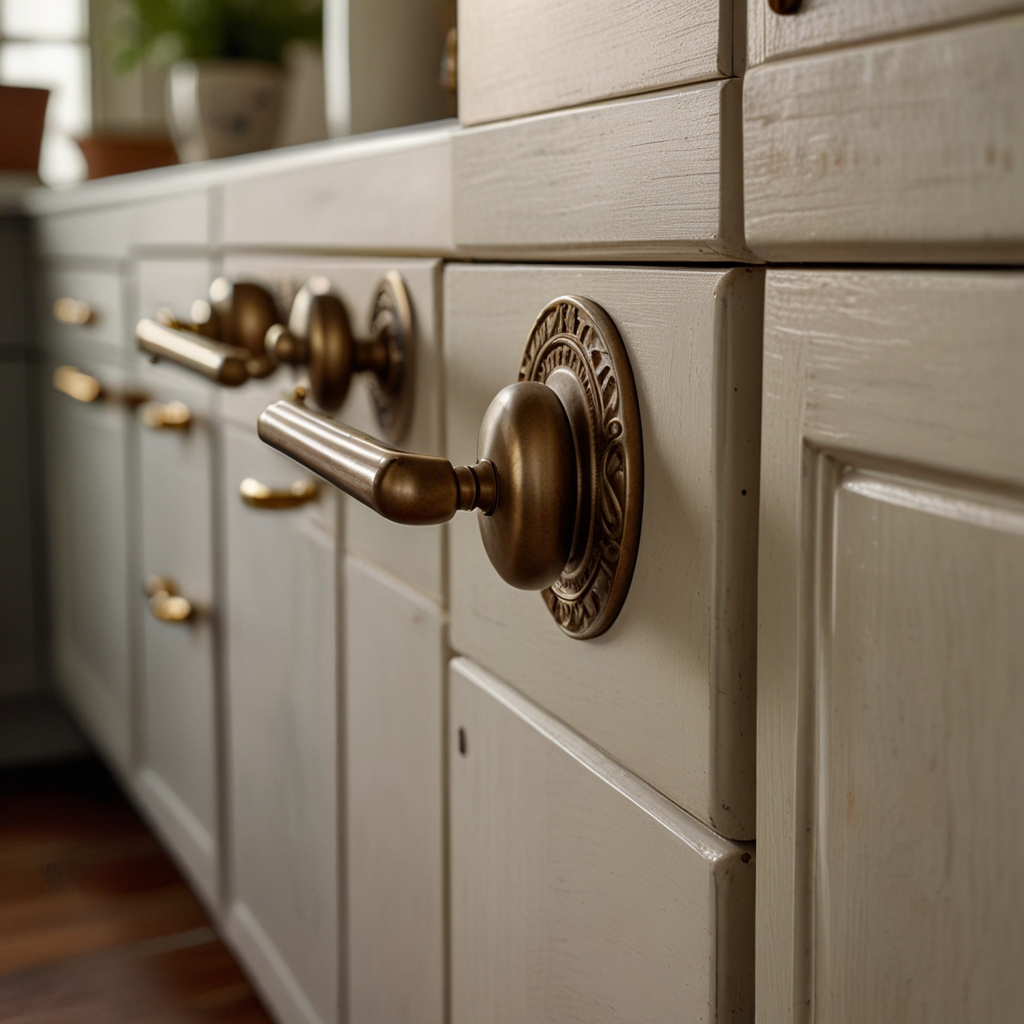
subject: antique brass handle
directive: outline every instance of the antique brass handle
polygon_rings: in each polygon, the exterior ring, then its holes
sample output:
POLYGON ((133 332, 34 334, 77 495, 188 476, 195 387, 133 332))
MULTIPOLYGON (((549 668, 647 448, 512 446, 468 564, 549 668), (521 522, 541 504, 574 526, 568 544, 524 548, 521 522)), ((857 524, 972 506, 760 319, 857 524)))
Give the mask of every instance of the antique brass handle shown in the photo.
POLYGON ((412 388, 403 386, 411 375, 414 339, 411 306, 401 275, 392 271, 385 275, 378 286, 371 311, 370 337, 361 339, 354 336, 346 306, 332 291, 330 283, 325 277, 314 277, 300 289, 292 305, 288 325, 276 324, 266 334, 267 353, 277 362, 309 366, 310 390, 317 405, 325 411, 336 411, 344 401, 355 373, 368 372, 379 422, 391 440, 399 440, 407 426, 411 405, 412 388))
POLYGON ((179 594, 176 584, 168 577, 154 575, 147 578, 144 585, 144 591, 149 601, 150 613, 159 621, 171 623, 184 623, 194 616, 194 609, 191 603, 179 594))
POLYGON ((392 521, 411 525, 443 523, 460 511, 476 510, 484 547, 499 576, 517 588, 542 590, 546 604, 563 631, 579 639, 593 638, 608 629, 620 611, 631 582, 639 540, 643 498, 643 456, 639 407, 627 352, 614 324, 601 307, 584 298, 562 297, 541 311, 528 340, 517 383, 504 388, 491 403, 480 427, 476 464, 456 467, 441 457, 403 452, 294 402, 280 401, 265 409, 257 421, 260 438, 392 521))
POLYGON ((105 397, 105 391, 100 381, 70 365, 63 365, 55 368, 52 377, 52 384, 55 389, 79 402, 88 403, 99 401, 105 397))
POLYGON ((231 282, 224 278, 218 278, 211 284, 209 301, 197 300, 192 307, 193 322, 184 324, 163 310, 156 320, 143 318, 136 326, 137 346, 155 359, 165 358, 228 387, 240 386, 250 378, 263 378, 273 371, 275 364, 267 354, 265 346, 266 331, 279 320, 276 302, 266 289, 252 282, 231 282))
POLYGON ((53 316, 59 322, 66 325, 83 326, 95 323, 98 319, 94 310, 88 302, 70 297, 60 297, 53 304, 53 316))
POLYGON ((317 483, 309 480, 296 480, 288 488, 274 489, 253 478, 246 478, 241 483, 239 489, 241 500, 247 505, 255 508, 271 510, 291 509, 314 500, 318 493, 317 483))
POLYGON ((191 426, 192 417, 190 409, 183 402, 174 400, 168 403, 148 402, 142 405, 140 412, 142 421, 147 428, 155 430, 186 430, 191 426))

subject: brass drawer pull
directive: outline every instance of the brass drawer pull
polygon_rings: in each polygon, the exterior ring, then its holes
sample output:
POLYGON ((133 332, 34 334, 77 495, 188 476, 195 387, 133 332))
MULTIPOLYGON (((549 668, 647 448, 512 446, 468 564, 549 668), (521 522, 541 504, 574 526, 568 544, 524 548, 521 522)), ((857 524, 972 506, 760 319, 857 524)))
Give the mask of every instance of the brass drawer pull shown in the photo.
POLYGON ((315 481, 307 480, 297 480, 286 489, 273 489, 267 485, 253 478, 246 478, 241 483, 239 489, 240 496, 244 504, 255 508, 271 510, 291 509, 315 500, 318 494, 318 487, 315 481))
POLYGON ((562 297, 541 311, 528 338, 518 381, 499 392, 485 414, 480 430, 476 465, 455 467, 443 457, 403 452, 292 401, 278 401, 263 411, 258 420, 259 437, 393 522, 415 525, 444 523, 460 511, 480 510, 478 521, 485 549, 500 577, 517 588, 540 590, 555 621, 569 636, 588 640, 610 628, 629 591, 638 548, 643 500, 643 455, 639 406, 627 352, 615 326, 601 307, 584 298, 562 297))
POLYGON ((192 421, 191 411, 183 402, 175 400, 168 403, 148 402, 142 405, 140 410, 142 422, 147 428, 155 430, 188 430, 192 421))
POLYGON ((52 384, 55 389, 73 399, 83 403, 92 403, 105 398, 105 391, 100 381, 70 365, 62 365, 55 368, 52 377, 52 384))
POLYGON ((98 318, 94 310, 88 302, 70 297, 60 297, 53 304, 53 316, 60 323, 73 326, 85 326, 97 322, 98 318))
POLYGON ((136 339, 139 348, 156 358, 164 358, 209 378, 224 386, 235 387, 245 384, 250 375, 246 366, 250 355, 247 350, 207 338, 195 332, 168 326, 151 319, 142 319, 136 326, 136 339))
POLYGON ((802 0, 768 0, 769 7, 775 13, 779 15, 790 15, 799 13, 802 4, 802 0))
POLYGON ((190 601, 178 594, 178 588, 172 579, 154 574, 146 579, 144 586, 144 591, 149 600, 149 609, 154 618, 160 621, 170 623, 185 623, 193 617, 194 609, 190 601))

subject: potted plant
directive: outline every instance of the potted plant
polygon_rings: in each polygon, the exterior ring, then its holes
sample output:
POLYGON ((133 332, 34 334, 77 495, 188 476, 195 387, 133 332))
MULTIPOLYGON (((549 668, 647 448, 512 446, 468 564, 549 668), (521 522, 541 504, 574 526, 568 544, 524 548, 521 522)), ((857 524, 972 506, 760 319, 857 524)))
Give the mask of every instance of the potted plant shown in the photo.
POLYGON ((116 59, 118 68, 126 71, 145 58, 170 62, 166 96, 168 126, 182 162, 235 155, 269 148, 275 141, 282 105, 284 74, 281 64, 284 48, 293 40, 320 40, 322 32, 321 0, 131 0, 134 17, 126 26, 125 38, 116 59))

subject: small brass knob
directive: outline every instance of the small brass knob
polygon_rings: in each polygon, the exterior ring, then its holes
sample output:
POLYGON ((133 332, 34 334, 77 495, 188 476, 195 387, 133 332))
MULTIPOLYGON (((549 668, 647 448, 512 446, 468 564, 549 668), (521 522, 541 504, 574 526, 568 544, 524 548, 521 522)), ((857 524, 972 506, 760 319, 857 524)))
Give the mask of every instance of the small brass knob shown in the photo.
POLYGON ((94 310, 88 302, 70 297, 61 297, 54 302, 53 309, 54 318, 59 322, 71 326, 85 326, 95 323, 98 318, 94 310))
POLYGON ((143 423, 148 429, 163 431, 187 431, 192 423, 192 415, 190 409, 183 402, 175 400, 168 403, 148 402, 142 404, 139 411, 143 423))
POLYGON ((52 377, 52 385, 58 391, 79 402, 86 403, 92 403, 102 400, 106 393, 104 387, 98 379, 69 365, 63 365, 55 368, 52 377))
POLYGON ((316 482, 309 480, 296 480, 286 488, 275 489, 254 478, 244 478, 238 488, 242 502, 250 507, 267 510, 285 510, 295 508, 315 500, 319 490, 316 482))
POLYGON ((791 15, 799 12, 802 4, 802 0, 768 0, 769 6, 772 11, 779 15, 791 15))
POLYGON ((175 624, 185 623, 194 617, 195 611, 190 601, 179 594, 175 582, 168 577, 153 574, 144 582, 144 592, 149 601, 150 613, 159 621, 175 624))
POLYGON ((259 437, 391 521, 410 525, 443 523, 462 511, 477 510, 482 541, 493 566, 505 581, 520 589, 541 590, 549 610, 564 633, 581 640, 598 636, 612 625, 628 593, 638 550, 643 501, 643 451, 638 399, 625 345, 605 310, 585 298, 562 297, 543 309, 530 333, 517 382, 499 391, 483 417, 475 465, 454 466, 441 457, 401 451, 292 401, 280 401, 265 409, 258 421, 259 437))

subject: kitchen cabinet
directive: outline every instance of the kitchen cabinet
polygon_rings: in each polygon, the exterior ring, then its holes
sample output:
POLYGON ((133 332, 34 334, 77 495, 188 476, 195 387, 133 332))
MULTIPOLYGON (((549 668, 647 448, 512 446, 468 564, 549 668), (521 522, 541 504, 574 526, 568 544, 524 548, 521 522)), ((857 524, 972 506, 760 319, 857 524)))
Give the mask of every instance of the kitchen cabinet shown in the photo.
POLYGON ((1019 272, 848 270, 769 271, 766 294, 758 677, 758 1013, 760 1021, 893 1022, 911 1020, 995 1020, 1013 1016, 1021 999, 1022 891, 1013 851, 1024 838, 1017 781, 1024 765, 1021 737, 1024 643, 1018 621, 1024 601, 1024 472, 1021 331, 1024 279, 1019 272))

